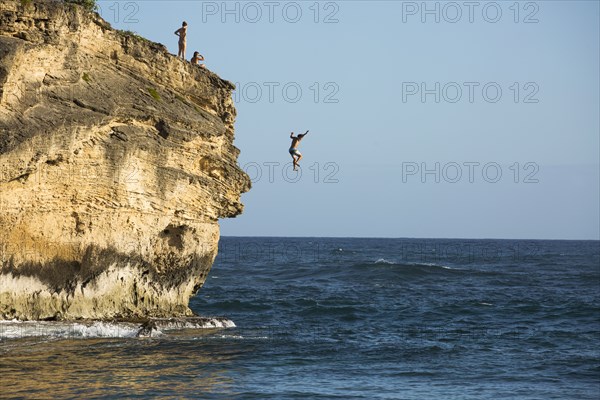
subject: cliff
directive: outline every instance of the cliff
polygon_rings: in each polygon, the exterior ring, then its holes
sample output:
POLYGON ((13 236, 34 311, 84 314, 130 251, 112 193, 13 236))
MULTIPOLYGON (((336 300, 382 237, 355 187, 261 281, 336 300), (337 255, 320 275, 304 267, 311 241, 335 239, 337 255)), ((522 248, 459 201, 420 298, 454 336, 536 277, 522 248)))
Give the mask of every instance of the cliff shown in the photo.
POLYGON ((76 5, 53 1, 0 1, 0 319, 47 319, 173 317, 192 315, 187 301, 202 286, 217 253, 219 234, 218 218, 234 217, 243 211, 239 195, 250 188, 249 179, 237 165, 238 149, 233 146, 235 110, 231 97, 234 86, 211 72, 175 58, 163 45, 113 29, 96 14, 76 5))

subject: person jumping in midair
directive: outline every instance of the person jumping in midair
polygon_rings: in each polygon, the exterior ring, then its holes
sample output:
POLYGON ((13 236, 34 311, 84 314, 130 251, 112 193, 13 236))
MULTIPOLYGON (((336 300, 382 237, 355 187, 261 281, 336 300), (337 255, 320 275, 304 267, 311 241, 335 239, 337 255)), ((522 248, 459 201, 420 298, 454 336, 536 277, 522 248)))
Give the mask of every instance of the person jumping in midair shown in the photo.
POLYGON ((289 151, 290 155, 292 156, 293 160, 294 171, 296 171, 298 166, 299 166, 298 162, 302 159, 302 154, 298 151, 297 147, 299 146, 300 142, 309 131, 308 130, 303 134, 299 134, 298 136, 294 136, 294 132, 291 132, 290 137, 292 141, 289 151))
POLYGON ((186 41, 187 29, 187 25, 188 25, 186 21, 183 21, 182 25, 183 26, 174 32, 175 35, 179 36, 179 40, 178 44, 179 48, 178 53, 178 57, 185 59, 186 41))

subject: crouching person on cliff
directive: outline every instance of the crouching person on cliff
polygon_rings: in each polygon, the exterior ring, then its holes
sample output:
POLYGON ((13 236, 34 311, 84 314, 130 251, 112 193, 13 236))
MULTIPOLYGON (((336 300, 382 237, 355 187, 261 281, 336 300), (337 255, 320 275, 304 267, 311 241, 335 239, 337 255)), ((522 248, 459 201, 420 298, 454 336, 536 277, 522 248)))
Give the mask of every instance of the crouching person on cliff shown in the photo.
POLYGON ((205 68, 205 64, 200 64, 199 61, 204 61, 204 57, 197 51, 195 51, 191 60, 190 61, 192 65, 196 65, 200 67, 205 68))

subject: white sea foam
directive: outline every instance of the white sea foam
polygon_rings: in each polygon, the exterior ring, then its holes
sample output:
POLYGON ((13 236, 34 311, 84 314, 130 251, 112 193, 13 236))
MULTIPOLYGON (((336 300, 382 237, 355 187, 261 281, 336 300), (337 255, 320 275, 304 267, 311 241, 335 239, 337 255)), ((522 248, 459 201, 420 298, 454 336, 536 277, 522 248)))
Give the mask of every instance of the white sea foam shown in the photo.
POLYGON ((395 264, 394 262, 387 260, 383 258, 380 258, 373 263, 375 264, 387 264, 392 265, 390 264, 395 264))
POLYGON ((443 265, 441 265, 433 263, 424 263, 420 265, 422 265, 434 267, 437 267, 445 269, 452 270, 453 268, 443 265))
MULTIPOLYGON (((460 269, 434 263, 426 262, 406 262, 401 264, 405 266, 418 267, 430 267, 441 268, 449 270, 462 270, 460 269)), ((398 263, 384 258, 380 258, 372 263, 378 265, 384 264, 382 265, 394 265, 398 263)))
POLYGON ((231 320, 224 318, 199 318, 153 319, 143 324, 131 322, 108 322, 100 321, 78 322, 46 321, 0 321, 0 340, 33 337, 66 338, 72 339, 83 338, 119 338, 152 337, 162 336, 171 331, 186 329, 215 329, 234 328, 235 324, 231 320))
POLYGON ((251 336, 237 335, 218 335, 217 337, 221 339, 225 339, 244 340, 266 340, 271 338, 268 336, 255 336, 249 335, 251 336))
POLYGON ((111 338, 132 337, 136 336, 140 328, 139 324, 121 322, 117 323, 95 321, 87 323, 71 322, 24 321, 2 321, 0 324, 0 339, 13 339, 29 337, 79 338, 111 338))
POLYGON ((189 329, 211 329, 234 328, 236 327, 235 323, 228 319, 220 317, 214 318, 191 318, 187 319, 183 318, 179 319, 156 319, 152 320, 155 326, 164 331, 170 330, 189 329))
POLYGON ((454 268, 444 265, 434 263, 422 262, 420 263, 412 263, 409 265, 416 266, 420 266, 433 267, 445 269, 450 270, 461 270, 463 269, 454 268))

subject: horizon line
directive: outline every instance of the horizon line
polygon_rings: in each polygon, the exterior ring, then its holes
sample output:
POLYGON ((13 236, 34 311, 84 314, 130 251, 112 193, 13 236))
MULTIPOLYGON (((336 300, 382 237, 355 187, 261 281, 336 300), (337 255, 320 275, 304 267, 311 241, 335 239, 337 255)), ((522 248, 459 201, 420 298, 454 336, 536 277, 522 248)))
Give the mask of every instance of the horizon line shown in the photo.
POLYGON ((600 238, 592 239, 551 239, 529 238, 478 238, 456 237, 397 237, 375 236, 295 236, 283 236, 261 235, 220 235, 220 238, 224 237, 233 238, 286 238, 309 239, 401 239, 424 240, 510 240, 533 241, 600 241, 600 238))

